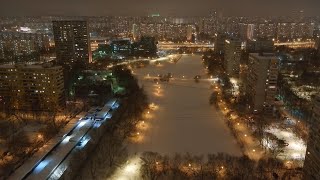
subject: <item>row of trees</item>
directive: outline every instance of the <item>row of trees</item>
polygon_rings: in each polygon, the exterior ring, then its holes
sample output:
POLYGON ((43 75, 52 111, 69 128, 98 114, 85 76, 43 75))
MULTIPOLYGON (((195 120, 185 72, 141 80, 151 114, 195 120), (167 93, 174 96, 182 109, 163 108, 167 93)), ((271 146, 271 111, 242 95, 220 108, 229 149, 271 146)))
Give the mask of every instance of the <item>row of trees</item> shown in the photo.
MULTIPOLYGON (((247 110, 246 105, 251 98, 247 96, 241 96, 234 100, 232 93, 232 88, 233 88, 228 76, 224 73, 219 73, 218 69, 223 69, 222 64, 217 62, 218 56, 213 54, 209 58, 207 54, 204 57, 205 66, 209 67, 209 73, 213 75, 219 75, 220 79, 219 85, 215 85, 221 88, 221 91, 215 87, 209 99, 210 103, 214 105, 218 108, 219 101, 222 99, 227 103, 229 108, 236 111, 238 115, 243 116, 247 110)), ((274 135, 270 133, 265 132, 265 130, 268 126, 271 121, 265 119, 262 114, 254 116, 255 121, 249 121, 248 117, 238 117, 243 121, 244 121, 250 129, 255 129, 253 134, 257 139, 261 146, 275 158, 282 152, 286 144, 283 140, 279 139, 274 135)), ((244 151, 245 146, 243 142, 242 135, 236 130, 237 122, 229 120, 227 120, 231 118, 232 110, 226 116, 226 123, 230 130, 232 134, 236 139, 241 149, 244 151)))
POLYGON ((97 140, 97 145, 91 154, 83 164, 81 168, 78 172, 83 172, 77 175, 76 179, 99 179, 108 178, 116 168, 126 160, 127 155, 127 151, 124 142, 129 138, 133 136, 136 129, 137 124, 142 118, 143 114, 148 107, 149 106, 148 99, 143 89, 138 86, 137 81, 131 74, 129 70, 124 67, 119 66, 113 70, 119 81, 126 89, 128 93, 121 98, 121 105, 113 115, 112 119, 107 122, 105 128, 106 128, 101 138, 97 140))
POLYGON ((212 179, 243 179, 247 180, 252 179, 289 179, 294 177, 301 178, 301 169, 294 169, 288 170, 281 161, 273 158, 261 159, 257 162, 250 160, 247 156, 237 157, 222 153, 214 154, 208 154, 207 156, 199 155, 190 155, 189 153, 183 154, 177 154, 172 157, 166 156, 153 152, 145 152, 141 157, 143 164, 141 169, 141 173, 144 179, 148 179, 152 180, 159 179, 197 179, 201 180, 212 179))
POLYGON ((51 111, 42 111, 38 110, 30 111, 20 111, 6 108, 6 112, 1 114, 0 133, 0 139, 3 151, 0 155, 0 176, 5 177, 9 175, 13 171, 22 164, 30 157, 49 140, 58 133, 61 128, 66 124, 68 120, 73 117, 79 112, 81 107, 76 108, 73 105, 70 110, 70 105, 63 109, 53 104, 52 105, 51 111), (27 132, 30 127, 37 128, 37 131, 30 133, 27 132), (79 110, 76 112, 73 110, 79 110))

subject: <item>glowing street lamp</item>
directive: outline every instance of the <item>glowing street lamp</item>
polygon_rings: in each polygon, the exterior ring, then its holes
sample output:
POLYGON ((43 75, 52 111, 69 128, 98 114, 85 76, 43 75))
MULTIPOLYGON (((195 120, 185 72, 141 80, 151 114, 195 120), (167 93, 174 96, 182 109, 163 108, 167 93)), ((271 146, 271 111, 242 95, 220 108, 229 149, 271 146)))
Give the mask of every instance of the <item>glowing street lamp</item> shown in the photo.
POLYGON ((43 140, 43 135, 42 134, 38 134, 37 137, 39 140, 43 140))

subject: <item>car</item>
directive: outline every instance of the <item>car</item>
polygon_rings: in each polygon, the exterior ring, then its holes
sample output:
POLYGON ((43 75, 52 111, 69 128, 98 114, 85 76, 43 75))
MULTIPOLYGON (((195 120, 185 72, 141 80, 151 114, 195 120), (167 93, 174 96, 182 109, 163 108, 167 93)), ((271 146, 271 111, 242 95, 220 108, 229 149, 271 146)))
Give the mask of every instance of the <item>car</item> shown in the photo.
POLYGON ((90 118, 88 117, 84 117, 80 118, 80 120, 88 120, 90 118))
POLYGON ((76 138, 74 137, 73 137, 69 139, 69 142, 77 142, 76 138))

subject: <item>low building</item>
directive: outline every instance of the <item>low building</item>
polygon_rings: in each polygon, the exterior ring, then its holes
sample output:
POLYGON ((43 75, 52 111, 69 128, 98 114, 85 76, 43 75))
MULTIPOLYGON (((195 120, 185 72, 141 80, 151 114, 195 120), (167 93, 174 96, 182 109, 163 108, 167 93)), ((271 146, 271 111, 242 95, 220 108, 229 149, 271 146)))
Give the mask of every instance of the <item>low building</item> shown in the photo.
POLYGON ((320 130, 319 132, 320 126, 320 95, 319 95, 314 98, 313 103, 313 113, 312 118, 310 122, 311 123, 309 137, 308 141, 307 148, 304 165, 303 169, 304 173, 304 179, 320 179, 320 130))
POLYGON ((246 50, 249 52, 253 52, 251 53, 258 52, 270 52, 270 53, 274 51, 274 42, 272 40, 264 39, 259 39, 255 40, 251 40, 247 41, 246 50))
POLYGON ((125 56, 126 57, 130 55, 131 55, 132 51, 130 50, 132 50, 131 43, 130 39, 122 39, 120 40, 114 40, 111 42, 111 46, 112 52, 113 53, 125 56))
POLYGON ((272 113, 274 103, 277 92, 277 82, 279 70, 279 61, 277 57, 272 53, 250 53, 249 56, 248 71, 247 76, 245 80, 245 94, 247 94, 249 98, 250 109, 254 111, 265 111, 267 114, 272 113))
POLYGON ((2 100, 1 105, 5 108, 13 110, 29 111, 40 110, 49 111, 65 105, 63 70, 61 66, 54 66, 50 64, 37 65, 17 64, 14 65, 6 64, 0 66, 0 95, 2 100))

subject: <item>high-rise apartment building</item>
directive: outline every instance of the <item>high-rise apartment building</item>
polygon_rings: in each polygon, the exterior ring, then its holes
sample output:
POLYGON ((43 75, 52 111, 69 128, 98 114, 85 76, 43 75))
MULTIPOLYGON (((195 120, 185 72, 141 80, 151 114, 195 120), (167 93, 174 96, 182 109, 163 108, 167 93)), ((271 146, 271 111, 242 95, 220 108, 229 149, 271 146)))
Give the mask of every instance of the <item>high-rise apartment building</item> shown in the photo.
POLYGON ((86 64, 91 62, 90 49, 90 43, 88 30, 86 21, 53 21, 53 28, 54 38, 56 50, 57 60, 59 64, 68 67, 72 67, 76 63, 86 64))
POLYGON ((263 111, 267 114, 272 113, 274 103, 277 90, 277 82, 279 70, 279 61, 277 57, 272 53, 249 53, 249 59, 247 76, 244 83, 245 85, 245 91, 249 98, 250 109, 254 111, 258 111, 259 112, 263 111))
POLYGON ((61 66, 53 66, 49 64, 39 65, 34 65, 18 64, 14 65, 10 64, 0 65, 0 95, 2 100, 0 105, 10 109, 27 111, 34 110, 51 110, 55 108, 60 106, 64 106, 65 101, 64 98, 64 92, 63 71, 61 66))
POLYGON ((31 61, 35 62, 36 61, 40 61, 40 50, 48 50, 50 45, 49 44, 49 38, 47 34, 35 33, 26 33, 11 31, 7 31, 9 32, 1 32, 0 35, 0 62, 2 63, 13 62, 26 62, 31 61))
POLYGON ((314 98, 313 103, 313 114, 310 122, 311 122, 310 130, 307 148, 304 165, 303 169, 304 173, 304 179, 320 179, 320 130, 320 95, 319 95, 314 98))
POLYGON ((254 36, 255 26, 254 24, 240 23, 239 25, 240 30, 239 34, 240 32, 240 38, 243 40, 254 40, 254 36))
POLYGON ((240 67, 241 49, 241 41, 233 39, 228 39, 226 40, 225 41, 225 49, 224 66, 225 70, 228 75, 233 76, 238 76, 239 74, 240 67))
POLYGON ((225 49, 225 45, 227 37, 225 34, 217 33, 216 33, 214 37, 214 49, 215 53, 222 54, 223 54, 225 49))

